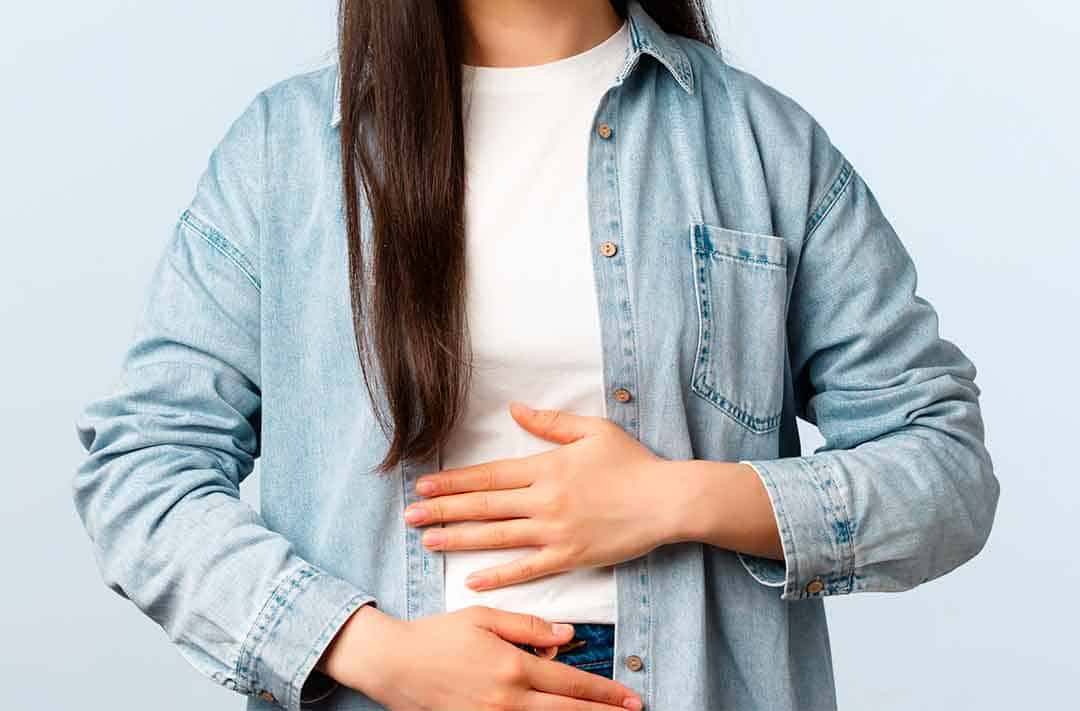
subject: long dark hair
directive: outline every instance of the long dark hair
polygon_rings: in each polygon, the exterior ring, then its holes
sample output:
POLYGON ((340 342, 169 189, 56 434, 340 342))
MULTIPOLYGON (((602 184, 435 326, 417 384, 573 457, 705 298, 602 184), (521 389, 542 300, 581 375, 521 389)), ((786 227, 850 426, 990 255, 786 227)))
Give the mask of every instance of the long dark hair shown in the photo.
MULTIPOLYGON (((452 0, 339 0, 339 66, 341 86, 340 138, 353 322, 364 381, 384 433, 392 432, 390 447, 377 470, 387 473, 403 459, 432 457, 449 435, 464 406, 470 375, 471 352, 466 324, 464 207, 465 177, 461 90, 464 26, 459 2, 452 0), (363 185, 372 220, 370 267, 363 257, 358 189, 363 185), (373 364, 379 367, 385 404, 377 397, 370 373, 373 364)), ((680 34, 715 46, 703 0, 641 0, 642 7, 668 33, 680 34)), ((627 16, 627 0, 610 0, 618 15, 627 16)))

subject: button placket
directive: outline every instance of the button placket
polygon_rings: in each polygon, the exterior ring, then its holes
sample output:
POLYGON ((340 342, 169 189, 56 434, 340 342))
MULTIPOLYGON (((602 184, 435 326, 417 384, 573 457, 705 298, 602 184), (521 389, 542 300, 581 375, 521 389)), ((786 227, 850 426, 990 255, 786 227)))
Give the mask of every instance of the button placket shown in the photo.
MULTIPOLYGON (((593 262, 601 326, 604 365, 603 376, 608 396, 607 418, 635 437, 641 437, 638 401, 634 394, 640 386, 635 322, 628 271, 633 248, 622 231, 622 215, 619 205, 619 173, 617 169, 617 142, 614 137, 620 87, 616 84, 600 100, 594 119, 595 133, 589 143, 589 214, 592 243, 597 255, 593 262)), ((620 661, 614 668, 614 678, 638 692, 648 709, 652 694, 651 671, 643 662, 642 651, 652 648, 652 596, 648 555, 615 565, 619 609, 616 630, 616 655, 620 661)))

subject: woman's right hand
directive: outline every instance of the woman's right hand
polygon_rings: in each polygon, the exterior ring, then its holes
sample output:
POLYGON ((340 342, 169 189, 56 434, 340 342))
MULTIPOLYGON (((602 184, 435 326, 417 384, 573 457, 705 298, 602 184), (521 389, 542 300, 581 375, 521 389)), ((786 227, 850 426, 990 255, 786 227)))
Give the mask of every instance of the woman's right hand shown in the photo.
POLYGON ((327 649, 318 667, 340 683, 360 691, 392 711, 495 711, 505 709, 520 711, 611 711, 616 708, 637 711, 643 707, 638 693, 611 679, 560 662, 530 654, 510 643, 530 644, 540 649, 564 644, 574 637, 571 626, 561 630, 539 617, 479 605, 414 620, 404 620, 390 616, 372 605, 364 605, 351 616, 327 649))

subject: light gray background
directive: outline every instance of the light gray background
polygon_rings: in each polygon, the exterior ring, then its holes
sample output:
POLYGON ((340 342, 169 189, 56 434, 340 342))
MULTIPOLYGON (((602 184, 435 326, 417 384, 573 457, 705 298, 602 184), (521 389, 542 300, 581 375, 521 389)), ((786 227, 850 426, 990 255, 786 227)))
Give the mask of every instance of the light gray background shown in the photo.
MULTIPOLYGON (((714 16, 730 59, 797 99, 818 118, 868 181, 920 267, 919 291, 939 309, 943 335, 961 345, 977 364, 990 447, 1003 488, 996 524, 987 549, 967 566, 908 593, 850 595, 827 600, 841 709, 909 710, 1059 708, 1076 699, 1078 613, 1072 597, 1080 582, 1073 555, 1080 488, 1076 373, 1080 179, 1077 83, 1080 11, 1067 2, 756 2, 717 1, 714 16)), ((73 426, 80 406, 111 388, 154 262, 218 139, 256 92, 281 78, 325 64, 334 46, 334 4, 331 0, 123 1, 10 3, 0 27, 0 221, 4 249, 0 264, 0 434, 4 460, 0 523, 6 555, 0 595, 0 682, 4 709, 239 709, 244 699, 198 675, 171 647, 161 629, 103 586, 70 497, 70 480, 82 455, 73 426)), ((821 441, 809 432, 807 452, 821 441)))

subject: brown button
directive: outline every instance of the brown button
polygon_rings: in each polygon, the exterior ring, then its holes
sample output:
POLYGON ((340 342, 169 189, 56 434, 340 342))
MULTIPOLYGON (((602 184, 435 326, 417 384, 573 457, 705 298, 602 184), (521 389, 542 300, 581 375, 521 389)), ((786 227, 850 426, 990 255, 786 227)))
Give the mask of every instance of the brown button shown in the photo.
POLYGON ((621 403, 627 402, 631 399, 631 395, 630 391, 624 388, 617 388, 613 393, 615 400, 621 403))
POLYGON ((628 655, 625 660, 626 667, 632 671, 640 671, 644 665, 643 661, 638 655, 628 655))
POLYGON ((608 257, 613 256, 617 251, 617 247, 615 243, 610 241, 606 241, 601 244, 600 249, 602 255, 608 257))
POLYGON ((597 131, 601 138, 606 139, 610 138, 612 134, 612 130, 610 126, 606 123, 602 123, 598 126, 597 131))
POLYGON ((811 594, 815 594, 819 593, 824 590, 825 586, 823 582, 819 579, 814 579, 809 582, 806 587, 806 591, 811 594))
POLYGON ((264 700, 270 702, 274 702, 276 700, 272 693, 266 690, 264 690, 259 693, 259 697, 264 700))

